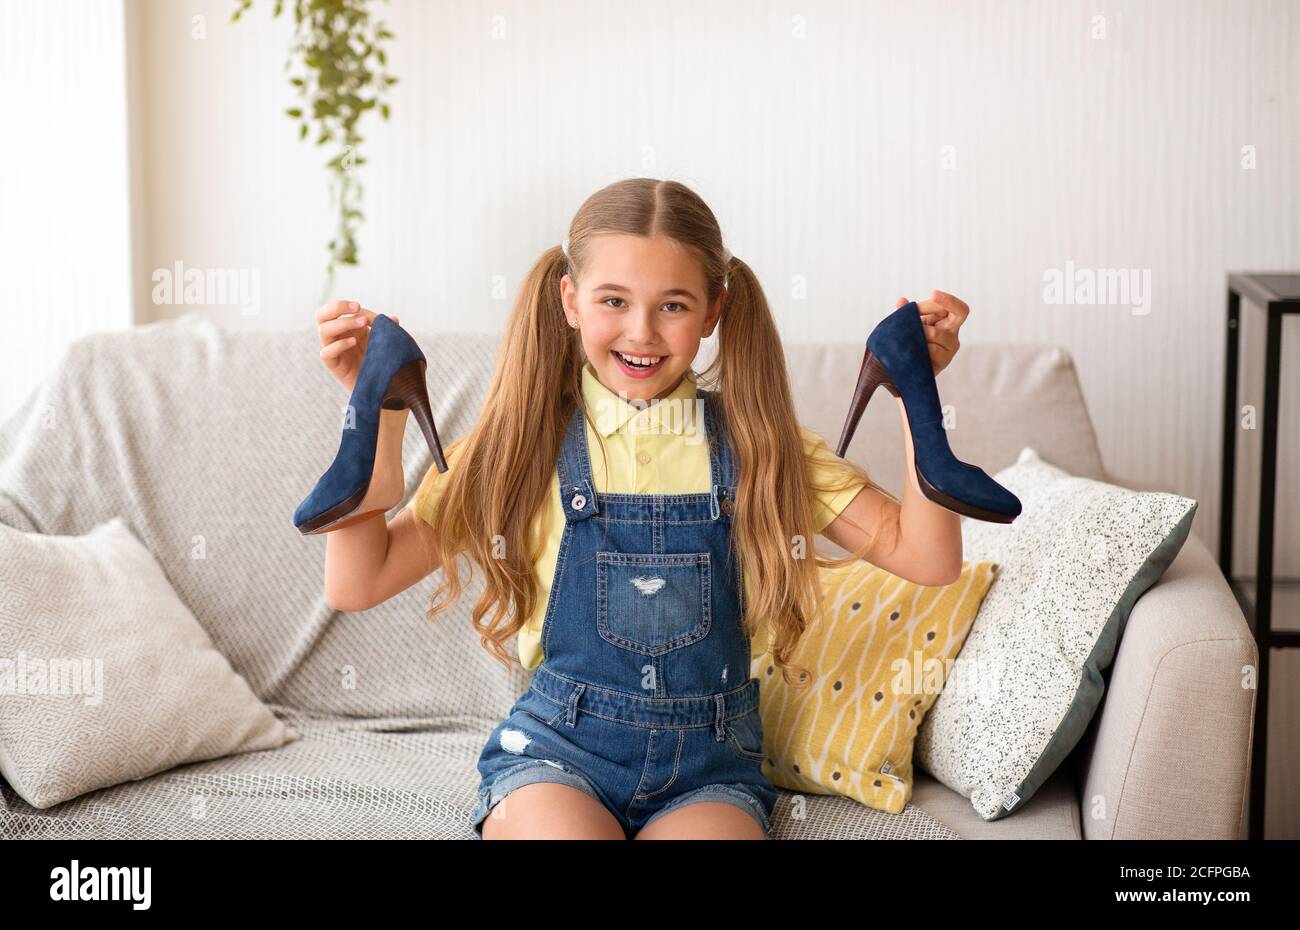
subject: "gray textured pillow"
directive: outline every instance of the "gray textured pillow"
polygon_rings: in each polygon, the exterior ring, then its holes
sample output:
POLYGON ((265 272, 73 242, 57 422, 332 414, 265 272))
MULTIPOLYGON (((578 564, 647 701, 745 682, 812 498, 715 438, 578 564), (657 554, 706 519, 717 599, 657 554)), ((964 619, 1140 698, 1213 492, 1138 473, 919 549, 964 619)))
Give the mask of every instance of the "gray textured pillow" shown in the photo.
POLYGON ((117 516, 80 537, 28 534, 0 524, 0 773, 30 805, 43 809, 96 789, 147 777, 178 765, 253 750, 277 748, 301 735, 276 718, 228 663, 170 585, 151 553, 117 516))
POLYGON ((1137 492, 1089 479, 1074 477, 1042 460, 1034 449, 1025 447, 1017 462, 994 477, 1022 500, 1022 515, 1010 526, 961 518, 965 560, 998 562, 1000 568, 938 698, 918 729, 915 762, 944 784, 967 798, 983 820, 996 820, 1016 810, 1038 790, 1075 747, 1101 703, 1105 684, 1101 673, 1110 667, 1133 603, 1158 580, 1186 541, 1198 502, 1170 493, 1137 492))

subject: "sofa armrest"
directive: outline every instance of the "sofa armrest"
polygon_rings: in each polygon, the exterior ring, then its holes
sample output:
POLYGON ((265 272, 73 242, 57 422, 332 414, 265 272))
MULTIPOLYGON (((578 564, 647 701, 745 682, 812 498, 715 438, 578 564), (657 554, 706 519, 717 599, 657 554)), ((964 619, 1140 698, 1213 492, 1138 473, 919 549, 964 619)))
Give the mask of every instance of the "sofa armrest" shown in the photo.
POLYGON ((1136 602, 1125 627, 1108 679, 1104 702, 1077 749, 1083 833, 1086 839, 1173 838, 1244 839, 1255 697, 1256 644, 1244 616, 1211 554, 1193 532, 1159 581, 1136 602))

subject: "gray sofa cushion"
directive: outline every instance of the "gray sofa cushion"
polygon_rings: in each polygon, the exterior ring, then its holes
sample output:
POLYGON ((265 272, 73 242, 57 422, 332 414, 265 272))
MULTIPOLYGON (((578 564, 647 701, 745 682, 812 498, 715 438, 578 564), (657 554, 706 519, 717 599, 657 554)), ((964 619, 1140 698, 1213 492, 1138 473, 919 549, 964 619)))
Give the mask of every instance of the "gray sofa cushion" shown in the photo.
MULTIPOLYGON (((178 767, 153 777, 93 792, 44 811, 25 805, 7 784, 0 782, 0 839, 92 838, 263 839, 290 837, 314 839, 373 838, 422 839, 468 839, 477 783, 475 761, 489 730, 473 720, 317 717, 282 706, 276 710, 303 738, 274 751, 242 754, 178 767)), ((850 799, 808 795, 797 803, 793 794, 782 791, 773 822, 773 838, 906 839, 961 839, 956 832, 914 805, 895 815, 873 810, 850 799)))

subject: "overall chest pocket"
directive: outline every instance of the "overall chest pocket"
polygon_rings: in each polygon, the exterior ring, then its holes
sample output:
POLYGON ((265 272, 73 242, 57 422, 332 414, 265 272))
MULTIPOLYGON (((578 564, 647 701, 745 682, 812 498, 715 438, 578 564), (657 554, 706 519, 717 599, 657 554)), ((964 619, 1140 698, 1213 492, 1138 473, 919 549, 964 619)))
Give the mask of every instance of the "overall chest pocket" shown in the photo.
POLYGON ((597 551, 597 623, 599 635, 611 644, 649 655, 659 655, 699 641, 708 634, 711 623, 711 565, 709 553, 669 553, 649 554, 597 551))

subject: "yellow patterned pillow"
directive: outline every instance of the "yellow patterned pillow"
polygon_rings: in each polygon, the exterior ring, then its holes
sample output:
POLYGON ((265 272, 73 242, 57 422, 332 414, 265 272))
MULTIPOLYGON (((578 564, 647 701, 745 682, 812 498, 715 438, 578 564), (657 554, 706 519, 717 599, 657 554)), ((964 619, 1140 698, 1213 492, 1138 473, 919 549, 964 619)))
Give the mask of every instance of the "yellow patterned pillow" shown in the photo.
POLYGON ((911 796, 913 779, 912 755, 916 732, 941 688, 998 570, 997 563, 965 561, 959 579, 948 586, 928 587, 906 581, 870 563, 863 561, 820 572, 825 611, 807 627, 792 660, 810 671, 815 680, 802 690, 786 684, 772 660, 763 631, 753 640, 751 674, 761 680, 760 705, 766 754, 763 770, 775 785, 799 792, 846 795, 879 810, 900 814, 911 796))

